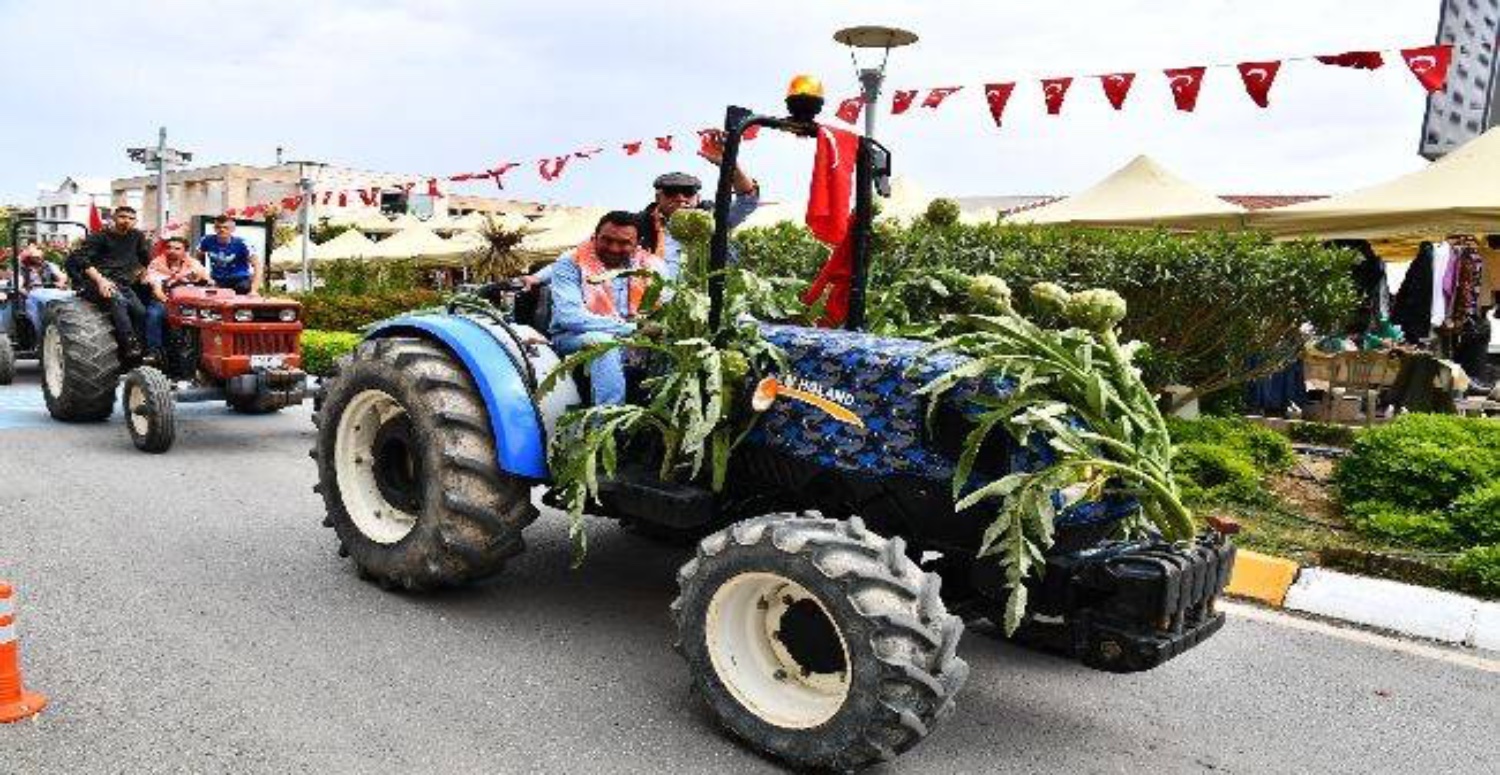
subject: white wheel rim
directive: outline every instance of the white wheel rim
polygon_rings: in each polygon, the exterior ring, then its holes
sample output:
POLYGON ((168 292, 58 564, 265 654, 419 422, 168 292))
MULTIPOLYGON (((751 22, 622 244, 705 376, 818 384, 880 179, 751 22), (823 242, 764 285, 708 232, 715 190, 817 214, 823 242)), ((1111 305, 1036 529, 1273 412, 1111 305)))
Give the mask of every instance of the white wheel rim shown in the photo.
POLYGON ((848 697, 851 679, 849 653, 845 637, 821 601, 796 582, 774 573, 754 572, 737 575, 718 588, 708 606, 705 634, 707 649, 717 677, 741 705, 767 723, 788 729, 807 729, 821 725, 836 715, 848 697), (785 614, 794 606, 806 607, 810 600, 836 635, 843 668, 835 672, 811 672, 777 636, 785 614))
POLYGON ((65 368, 62 341, 55 325, 47 328, 43 340, 44 382, 47 392, 55 398, 61 395, 65 368))
POLYGON ((126 389, 126 410, 129 423, 131 428, 136 435, 144 437, 149 433, 149 418, 138 412, 146 405, 146 392, 143 387, 132 382, 126 389))
POLYGON ((389 502, 382 493, 376 479, 374 442, 381 427, 387 422, 406 413, 400 404, 386 392, 371 389, 357 394, 349 403, 341 415, 335 437, 334 463, 342 503, 357 529, 370 540, 380 544, 393 544, 405 538, 415 526, 419 515, 405 511, 389 502))

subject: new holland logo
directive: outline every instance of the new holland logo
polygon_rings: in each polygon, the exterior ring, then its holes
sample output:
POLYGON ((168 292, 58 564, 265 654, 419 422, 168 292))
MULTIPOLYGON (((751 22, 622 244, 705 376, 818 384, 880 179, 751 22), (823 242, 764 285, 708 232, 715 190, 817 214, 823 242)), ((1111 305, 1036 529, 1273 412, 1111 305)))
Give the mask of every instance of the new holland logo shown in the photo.
POLYGON ((865 427, 860 417, 849 408, 854 402, 853 396, 846 391, 828 388, 816 382, 790 375, 784 383, 775 377, 766 377, 758 383, 752 399, 752 408, 758 412, 767 411, 778 397, 784 397, 814 406, 822 410, 838 421, 861 429, 865 427))

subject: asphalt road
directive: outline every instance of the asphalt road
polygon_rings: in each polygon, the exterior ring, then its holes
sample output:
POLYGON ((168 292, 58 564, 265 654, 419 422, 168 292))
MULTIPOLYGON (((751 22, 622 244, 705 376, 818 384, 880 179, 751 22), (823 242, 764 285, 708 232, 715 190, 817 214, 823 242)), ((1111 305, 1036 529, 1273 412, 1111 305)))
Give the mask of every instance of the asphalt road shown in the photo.
MULTIPOLYGON (((184 410, 176 447, 164 457, 134 451, 118 418, 104 425, 52 425, 40 412, 34 367, 27 365, 17 386, 0 389, 0 575, 19 587, 23 661, 29 687, 50 695, 52 705, 36 720, 0 727, 0 773, 235 772, 773 772, 779 769, 721 734, 691 690, 666 614, 682 553, 595 521, 587 563, 573 571, 561 516, 548 513, 529 531, 530 549, 500 581, 478 588, 432 596, 395 595, 358 580, 321 521, 321 502, 312 494, 311 427, 306 409, 257 418, 235 416, 214 405, 184 410)), ((1500 771, 1500 661, 1387 639, 1304 627, 1279 615, 1240 613, 1211 642, 1152 672, 1124 677, 1099 673, 969 632, 960 650, 974 670, 955 715, 919 747, 878 772, 977 772, 1480 773, 1500 771)))

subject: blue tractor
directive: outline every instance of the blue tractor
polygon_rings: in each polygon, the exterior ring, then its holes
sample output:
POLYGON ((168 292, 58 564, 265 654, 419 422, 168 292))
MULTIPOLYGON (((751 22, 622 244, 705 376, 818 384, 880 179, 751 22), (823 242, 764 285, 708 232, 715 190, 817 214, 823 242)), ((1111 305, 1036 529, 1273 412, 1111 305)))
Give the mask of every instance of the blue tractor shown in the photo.
MULTIPOLYGON (((930 431, 920 387, 957 361, 924 355, 924 343, 874 336, 860 331, 874 191, 889 171, 889 153, 867 137, 859 143, 855 196, 855 275, 848 324, 840 330, 765 323, 763 335, 786 352, 790 372, 776 376, 778 395, 746 390, 764 413, 748 441, 734 452, 725 489, 659 480, 654 459, 624 461, 591 513, 661 532, 699 536, 695 554, 679 571, 680 594, 670 609, 696 690, 724 726, 753 746, 794 766, 851 770, 890 758, 918 744, 951 710, 969 668, 955 653, 966 618, 994 618, 1007 598, 1002 571, 992 559, 975 557, 989 514, 955 512, 950 483, 967 425, 962 389, 943 398, 930 431)), ((493 309, 455 302, 445 312, 407 315, 377 324, 324 387, 316 415, 319 488, 340 549, 365 577, 391 589, 426 590, 491 578, 524 549, 523 531, 538 516, 532 490, 549 486, 548 441, 561 414, 581 402, 578 384, 564 377, 544 396, 538 387, 560 361, 545 337, 545 303, 522 293, 493 309)), ((1188 543, 1109 538, 1133 504, 1108 500, 1065 512, 1020 632, 1030 641, 1109 672, 1148 670, 1202 641, 1224 623, 1215 606, 1233 563, 1233 546, 1213 530, 1188 543)), ((803 94, 788 100, 789 116, 774 117, 728 108, 710 268, 726 266, 731 177, 744 131, 754 126, 814 137, 816 106, 803 94)), ((990 481, 1027 462, 1033 447, 1011 443, 980 452, 978 479, 990 481)), ((710 274, 711 317, 724 313, 722 274, 710 274)))

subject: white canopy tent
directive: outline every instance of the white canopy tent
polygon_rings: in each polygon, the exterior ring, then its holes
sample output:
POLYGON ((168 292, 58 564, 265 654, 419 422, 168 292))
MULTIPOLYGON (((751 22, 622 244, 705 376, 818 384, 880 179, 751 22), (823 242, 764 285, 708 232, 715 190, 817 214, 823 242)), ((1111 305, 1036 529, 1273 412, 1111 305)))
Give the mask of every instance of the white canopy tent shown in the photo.
POLYGON ((1239 228, 1243 226, 1245 210, 1197 187, 1171 172, 1149 157, 1141 155, 1084 191, 1048 205, 1014 213, 1005 218, 1006 223, 1033 224, 1068 224, 1107 227, 1147 228, 1158 227, 1187 230, 1213 228, 1239 228))
POLYGON ((376 247, 376 243, 369 239, 356 229, 350 229, 325 242, 314 247, 311 256, 317 260, 362 259, 368 257, 376 247))

